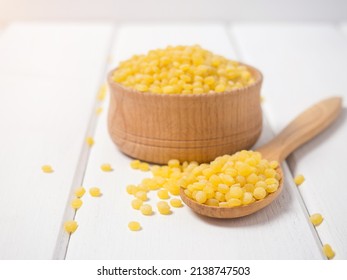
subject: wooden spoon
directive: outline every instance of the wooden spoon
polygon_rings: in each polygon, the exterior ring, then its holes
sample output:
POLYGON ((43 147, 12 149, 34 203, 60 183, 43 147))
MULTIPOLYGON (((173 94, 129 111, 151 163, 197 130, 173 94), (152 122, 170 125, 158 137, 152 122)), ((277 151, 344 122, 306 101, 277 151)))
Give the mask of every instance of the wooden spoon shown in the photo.
MULTIPOLYGON (((302 113, 295 119, 279 134, 270 142, 257 149, 266 160, 275 160, 280 163, 287 158, 286 157, 300 146, 321 132, 331 124, 337 117, 341 111, 342 103, 342 98, 338 97, 332 97, 319 102, 302 113)), ((231 207, 218 207, 201 204, 190 198, 185 194, 183 188, 180 189, 180 195, 185 204, 189 206, 192 210, 201 215, 217 218, 235 218, 245 216, 254 213, 267 206, 279 196, 283 188, 283 174, 280 166, 277 170, 281 175, 280 185, 277 191, 269 195, 265 198, 245 206, 231 207)))

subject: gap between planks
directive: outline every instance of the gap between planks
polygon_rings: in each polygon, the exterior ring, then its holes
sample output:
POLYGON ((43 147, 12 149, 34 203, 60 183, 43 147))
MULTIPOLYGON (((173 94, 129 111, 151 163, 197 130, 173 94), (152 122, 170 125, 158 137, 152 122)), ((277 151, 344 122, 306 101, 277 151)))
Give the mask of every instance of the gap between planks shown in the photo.
MULTIPOLYGON (((74 196, 74 190, 78 187, 83 185, 84 178, 85 174, 87 168, 91 150, 92 148, 86 142, 86 137, 94 137, 95 131, 99 120, 99 116, 96 112, 97 108, 101 107, 105 100, 100 100, 96 97, 102 85, 105 84, 105 79, 108 69, 110 61, 109 60, 112 50, 113 43, 116 41, 117 31, 117 26, 114 25, 112 35, 110 36, 109 45, 106 56, 104 60, 104 68, 101 74, 100 81, 96 90, 95 99, 94 103, 92 106, 88 123, 87 129, 84 136, 79 158, 75 171, 70 190, 68 198, 66 202, 64 214, 62 218, 61 224, 52 258, 56 260, 61 260, 65 259, 68 250, 71 234, 67 234, 64 229, 64 225, 65 221, 70 220, 75 220, 77 210, 72 209, 70 204, 71 200, 74 196)), ((0 27, 1 29, 1 22, 0 27)))
MULTIPOLYGON (((286 162, 293 160, 290 155, 281 165, 282 165, 285 176, 289 175, 293 183, 288 186, 294 188, 295 190, 294 192, 303 212, 306 217, 310 216, 309 212, 303 197, 297 187, 294 183, 294 176, 293 172, 290 167, 290 165, 286 162)), ((225 22, 224 26, 227 36, 231 44, 234 48, 238 60, 246 63, 246 58, 242 51, 235 35, 228 30, 232 30, 232 24, 225 22)), ((323 243, 316 228, 312 224, 309 219, 306 219, 310 229, 313 237, 321 253, 322 259, 326 259, 321 249, 323 245, 323 243)), ((263 118, 267 119, 266 108, 263 107, 263 118)), ((273 135, 275 135, 272 127, 271 126, 270 122, 267 121, 268 125, 269 125, 269 129, 273 135)))

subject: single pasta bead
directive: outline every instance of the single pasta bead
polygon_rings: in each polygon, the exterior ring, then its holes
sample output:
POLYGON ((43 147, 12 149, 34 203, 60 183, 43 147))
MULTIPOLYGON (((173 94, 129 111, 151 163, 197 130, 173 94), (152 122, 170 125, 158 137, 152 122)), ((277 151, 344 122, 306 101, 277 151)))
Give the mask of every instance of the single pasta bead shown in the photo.
POLYGON ((135 197, 143 201, 144 201, 148 200, 147 193, 143 191, 139 191, 135 193, 135 197))
POLYGON ((134 199, 133 199, 131 203, 132 207, 133 208, 137 210, 139 210, 142 205, 143 205, 143 201, 137 198, 136 198, 134 199))
POLYGON ((106 163, 104 164, 102 164, 100 168, 101 168, 102 171, 107 172, 113 171, 113 170, 110 164, 106 163))
POLYGON ((142 171, 149 171, 150 169, 150 167, 148 163, 142 162, 141 164, 140 162, 139 169, 142 171))
POLYGON ((94 137, 90 137, 90 136, 86 138, 86 142, 89 147, 93 146, 95 142, 93 138, 94 137))
POLYGON ((323 218, 321 214, 317 213, 316 213, 312 215, 311 214, 310 219, 311 223, 315 226, 316 226, 320 225, 323 221, 323 218))
POLYGON ((226 88, 225 84, 218 84, 215 88, 215 92, 220 93, 220 92, 224 92, 226 89, 226 88))
POLYGON ((92 187, 94 188, 90 188, 89 191, 90 195, 94 197, 99 197, 101 194, 100 189, 97 187, 92 187))
POLYGON ((267 185, 265 188, 265 190, 269 193, 271 193, 276 192, 279 186, 278 184, 269 184, 271 185, 267 185))
POLYGON ((128 223, 128 228, 132 231, 138 231, 142 228, 141 227, 140 223, 139 223, 135 221, 132 221, 128 223))
POLYGON ((78 226, 77 222, 73 220, 69 220, 71 221, 66 221, 64 224, 64 228, 66 232, 70 234, 75 232, 78 226))
POLYGON ((141 162, 138 160, 133 160, 130 164, 130 166, 134 169, 139 169, 140 167, 141 162))
POLYGON ((255 185, 255 187, 261 187, 265 189, 267 187, 267 183, 263 181, 258 181, 255 185))
POLYGON ((211 199, 207 199, 207 201, 205 203, 206 205, 211 206, 217 206, 218 208, 219 204, 219 200, 218 200, 214 198, 209 198, 211 199))
POLYGON ((167 215, 171 213, 170 207, 168 203, 165 201, 161 201, 157 203, 157 207, 160 214, 165 215, 167 215))
POLYGON ((229 191, 229 187, 225 184, 219 184, 218 187, 218 192, 225 194, 229 191))
POLYGON ((241 205, 242 203, 240 199, 234 198, 232 198, 228 200, 227 203, 229 207, 236 207, 241 205))
POLYGON ((77 210, 78 209, 82 206, 83 203, 81 199, 77 198, 76 198, 72 200, 71 205, 72 208, 77 210))
POLYGON ((41 168, 44 173, 50 173, 54 172, 51 166, 49 165, 43 165, 41 168))
POLYGON ((266 194, 266 190, 264 188, 258 187, 259 188, 255 188, 253 192, 254 199, 255 197, 258 200, 265 198, 267 193, 266 194))
POLYGON ((180 167, 180 164, 179 160, 175 159, 172 159, 168 161, 168 166, 172 168, 176 167, 180 167))
POLYGON ((147 204, 143 204, 140 206, 140 210, 143 215, 148 215, 146 216, 152 215, 153 212, 152 209, 151 205, 147 204))
POLYGON ((219 207, 230 207, 228 203, 229 202, 219 202, 219 207))
POLYGON ((127 193, 131 195, 135 194, 138 190, 138 188, 134 185, 128 185, 126 188, 127 193))
POLYGON ((176 198, 174 198, 170 200, 170 203, 172 207, 179 208, 183 206, 183 205, 181 200, 176 198))
POLYGON ((242 197, 243 196, 243 192, 239 184, 234 184, 236 185, 231 186, 229 191, 230 197, 231 198, 236 198, 238 199, 242 197))
POLYGON ((74 192, 74 193, 77 198, 81 198, 85 193, 86 192, 85 188, 81 186, 81 187, 76 188, 74 192))
POLYGON ((170 198, 168 191, 169 190, 163 189, 162 189, 158 191, 157 194, 160 199, 166 199, 170 198))
POLYGON ((195 199, 197 202, 202 204, 206 202, 207 198, 207 197, 206 193, 202 191, 198 191, 195 196, 195 199))
POLYGON ((253 202, 254 199, 252 193, 250 192, 246 192, 243 194, 242 203, 243 205, 247 205, 253 202))
POLYGON ((257 175, 253 173, 251 174, 247 177, 247 183, 255 184, 257 183, 259 179, 257 175))
POLYGON ((325 256, 329 259, 333 259, 335 257, 335 253, 329 244, 325 244, 322 249, 325 256))
POLYGON ((298 186, 302 184, 305 180, 304 176, 302 175, 297 175, 294 179, 295 184, 298 186))
POLYGON ((224 194, 220 192, 216 192, 215 195, 215 199, 216 199, 220 202, 224 202, 225 200, 225 195, 224 194))
POLYGON ((107 84, 104 84, 100 87, 97 97, 99 101, 103 101, 105 99, 107 92, 107 84))
POLYGON ((279 165, 278 161, 271 161, 270 163, 270 167, 274 169, 276 169, 279 165))

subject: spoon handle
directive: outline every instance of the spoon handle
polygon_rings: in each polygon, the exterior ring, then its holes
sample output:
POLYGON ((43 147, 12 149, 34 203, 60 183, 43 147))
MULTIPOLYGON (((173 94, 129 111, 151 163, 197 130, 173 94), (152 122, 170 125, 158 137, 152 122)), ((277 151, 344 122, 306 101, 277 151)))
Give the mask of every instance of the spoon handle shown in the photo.
POLYGON ((324 100, 314 105, 306 110, 297 117, 270 142, 256 150, 261 152, 264 158, 281 162, 286 159, 286 157, 300 146, 314 137, 330 125, 337 117, 341 111, 342 105, 342 97, 333 97, 324 100))

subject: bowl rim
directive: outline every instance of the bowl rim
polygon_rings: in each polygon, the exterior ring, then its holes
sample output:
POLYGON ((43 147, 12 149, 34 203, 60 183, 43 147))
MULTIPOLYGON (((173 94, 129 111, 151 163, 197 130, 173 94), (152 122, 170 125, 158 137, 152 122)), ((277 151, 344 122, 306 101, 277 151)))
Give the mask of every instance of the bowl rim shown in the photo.
POLYGON ((170 94, 154 93, 149 91, 143 92, 137 90, 123 85, 117 82, 112 79, 114 72, 119 68, 117 67, 108 72, 107 78, 109 86, 113 88, 119 89, 119 88, 126 92, 131 92, 129 93, 145 96, 151 96, 161 98, 165 96, 169 98, 187 98, 185 97, 194 98, 198 98, 210 96, 211 97, 229 95, 237 95, 249 90, 249 89, 257 87, 262 84, 263 80, 263 76, 262 72, 258 69, 245 63, 239 62, 239 64, 248 68, 253 72, 257 73, 257 79, 251 84, 241 88, 237 88, 230 91, 218 92, 196 94, 178 93, 170 94))

